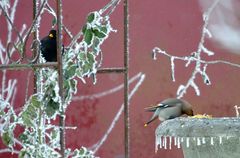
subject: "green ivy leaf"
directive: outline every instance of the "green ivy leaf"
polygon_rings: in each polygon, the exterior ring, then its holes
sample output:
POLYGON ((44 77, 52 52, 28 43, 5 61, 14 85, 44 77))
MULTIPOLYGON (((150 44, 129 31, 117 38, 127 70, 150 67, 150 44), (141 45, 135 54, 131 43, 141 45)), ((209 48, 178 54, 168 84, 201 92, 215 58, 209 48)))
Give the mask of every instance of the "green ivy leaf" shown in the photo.
POLYGON ((19 139, 24 143, 28 143, 28 135, 25 134, 25 133, 21 133, 23 134, 20 134, 19 139))
POLYGON ((78 55, 79 60, 82 61, 86 59, 86 54, 82 52, 81 51, 78 55))
POLYGON ((93 54, 89 52, 90 53, 87 53, 88 62, 92 65, 95 61, 94 56, 93 54))
POLYGON ((83 70, 80 68, 79 67, 76 71, 76 73, 77 77, 82 78, 83 76, 83 70))
POLYGON ((30 127, 34 126, 33 122, 31 121, 34 121, 30 118, 28 113, 27 112, 23 112, 21 116, 22 119, 24 124, 25 125, 29 127, 30 127))
POLYGON ((41 104, 41 102, 39 101, 37 96, 35 95, 36 96, 32 96, 31 102, 33 106, 33 107, 38 108, 40 108, 41 104))
POLYGON ((66 70, 66 74, 65 74, 67 77, 69 79, 74 77, 76 72, 77 66, 75 63, 74 65, 72 65, 66 70))
POLYGON ((9 146, 13 144, 13 139, 10 134, 9 132, 4 132, 2 135, 2 141, 4 145, 9 146))
MULTIPOLYGON (((27 151, 23 150, 21 150, 18 156, 18 158, 25 158, 25 156, 27 153, 27 151)), ((28 155, 29 155, 29 154, 28 153, 28 155)))
POLYGON ((100 31, 96 29, 94 30, 93 31, 95 36, 99 37, 97 38, 102 38, 106 37, 106 34, 105 33, 100 31))
POLYGON ((72 92, 76 93, 77 91, 77 80, 73 79, 71 80, 70 81, 70 87, 72 91, 72 92))
POLYGON ((51 136, 52 140, 56 139, 58 135, 59 131, 55 130, 54 129, 51 133, 51 136))
POLYGON ((105 26, 99 26, 101 32, 105 33, 106 35, 107 31, 107 27, 105 26))
POLYGON ((85 63, 82 68, 84 74, 88 73, 91 69, 92 68, 90 64, 89 63, 85 63))
POLYGON ((52 20, 52 26, 55 26, 57 22, 57 19, 54 17, 52 20))
POLYGON ((59 109, 59 105, 56 101, 55 103, 52 99, 51 98, 46 106, 46 107, 45 111, 48 117, 52 117, 55 113, 56 115, 56 113, 59 109))
POLYGON ((82 29, 83 34, 85 34, 87 27, 87 25, 84 25, 82 29))
POLYGON ((93 42, 92 50, 93 49, 92 51, 95 53, 93 54, 97 54, 100 50, 100 39, 99 38, 95 38, 93 42))
POLYGON ((93 12, 94 13, 90 13, 87 18, 87 22, 91 23, 92 22, 94 21, 95 17, 95 13, 93 12))
POLYGON ((84 36, 84 41, 88 44, 86 45, 91 45, 93 37, 93 33, 91 29, 86 29, 84 36))
POLYGON ((85 151, 84 148, 80 148, 82 149, 79 149, 79 155, 84 155, 85 151))
POLYGON ((34 95, 30 98, 29 103, 23 112, 22 111, 21 117, 23 121, 24 124, 29 127, 33 127, 34 125, 34 120, 36 120, 38 116, 37 112, 41 105, 41 103, 37 96, 35 95, 34 95))

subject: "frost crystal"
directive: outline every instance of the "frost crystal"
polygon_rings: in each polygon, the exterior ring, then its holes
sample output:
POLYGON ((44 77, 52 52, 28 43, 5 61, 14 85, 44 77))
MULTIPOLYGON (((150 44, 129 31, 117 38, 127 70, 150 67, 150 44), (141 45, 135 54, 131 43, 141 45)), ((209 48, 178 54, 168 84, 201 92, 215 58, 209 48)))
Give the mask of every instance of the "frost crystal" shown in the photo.
POLYGON ((172 57, 171 58, 171 68, 172 74, 171 72, 172 81, 175 82, 175 74, 174 69, 175 71, 174 59, 176 58, 172 57))
POLYGON ((209 50, 205 47, 203 46, 205 45, 201 45, 201 48, 205 54, 206 53, 209 57, 210 56, 214 55, 214 52, 213 52, 209 50))
POLYGON ((186 146, 188 149, 189 145, 189 139, 191 138, 187 137, 186 140, 186 146))

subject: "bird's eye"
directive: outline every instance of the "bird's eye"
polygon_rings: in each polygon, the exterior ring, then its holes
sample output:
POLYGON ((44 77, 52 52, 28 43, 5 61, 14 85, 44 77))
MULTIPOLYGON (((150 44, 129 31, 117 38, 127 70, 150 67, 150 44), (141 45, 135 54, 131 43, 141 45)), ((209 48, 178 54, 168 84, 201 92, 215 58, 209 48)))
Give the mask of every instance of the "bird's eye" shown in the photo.
POLYGON ((53 34, 49 34, 49 37, 52 38, 53 38, 53 34))

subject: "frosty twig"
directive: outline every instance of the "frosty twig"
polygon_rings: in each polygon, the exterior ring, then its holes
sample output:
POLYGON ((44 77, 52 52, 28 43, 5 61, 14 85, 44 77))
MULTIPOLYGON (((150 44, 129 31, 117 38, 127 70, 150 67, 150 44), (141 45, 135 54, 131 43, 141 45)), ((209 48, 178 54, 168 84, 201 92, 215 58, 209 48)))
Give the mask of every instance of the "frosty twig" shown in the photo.
POLYGON ((214 52, 210 50, 204 45, 206 36, 210 38, 212 37, 211 33, 208 29, 209 20, 212 13, 215 7, 216 7, 220 0, 215 0, 213 4, 210 7, 203 15, 203 19, 204 23, 202 29, 201 37, 196 51, 192 53, 188 56, 184 56, 180 57, 181 56, 175 56, 168 53, 160 48, 156 47, 153 50, 153 59, 156 60, 156 54, 162 54, 166 56, 170 59, 171 65, 172 76, 172 80, 175 81, 175 77, 174 73, 175 69, 175 65, 174 60, 179 60, 186 61, 185 67, 186 65, 186 67, 190 65, 190 63, 194 62, 195 63, 195 67, 192 73, 192 74, 188 80, 185 85, 180 85, 177 91, 177 97, 181 99, 186 92, 189 87, 191 87, 195 90, 196 94, 196 95, 200 95, 200 91, 197 84, 195 82, 196 75, 199 74, 203 77, 203 80, 206 85, 210 85, 212 83, 211 82, 206 72, 207 68, 208 65, 215 64, 224 64, 240 68, 240 64, 234 63, 228 61, 220 60, 207 61, 201 58, 201 53, 205 53, 209 56, 215 55, 214 54, 214 52))

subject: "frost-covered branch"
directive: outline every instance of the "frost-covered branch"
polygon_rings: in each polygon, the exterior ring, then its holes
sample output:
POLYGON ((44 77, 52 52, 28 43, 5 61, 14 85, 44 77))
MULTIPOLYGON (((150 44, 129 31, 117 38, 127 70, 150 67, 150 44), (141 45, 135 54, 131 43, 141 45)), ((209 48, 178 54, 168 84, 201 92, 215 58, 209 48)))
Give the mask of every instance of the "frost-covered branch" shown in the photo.
POLYGON ((185 66, 188 67, 192 62, 195 63, 195 67, 191 75, 186 84, 182 85, 180 85, 177 91, 177 96, 178 98, 182 98, 185 93, 186 93, 188 88, 191 87, 194 89, 197 95, 200 95, 200 91, 197 84, 195 83, 195 79, 198 73, 199 74, 203 77, 203 80, 206 85, 210 85, 211 84, 210 79, 206 71, 207 70, 207 66, 213 64, 224 64, 240 68, 240 64, 234 63, 228 61, 220 60, 207 61, 201 58, 202 53, 204 53, 208 55, 209 56, 213 56, 215 53, 207 48, 205 45, 205 41, 206 37, 207 37, 211 38, 212 36, 211 32, 208 29, 209 20, 212 13, 215 7, 216 7, 220 0, 215 0, 213 4, 210 7, 203 15, 203 20, 204 24, 203 24, 201 36, 200 41, 197 48, 195 52, 192 53, 188 56, 183 56, 183 57, 171 55, 165 51, 160 48, 156 47, 153 50, 153 59, 156 60, 156 57, 157 53, 162 54, 166 56, 170 59, 171 64, 172 80, 175 81, 175 77, 174 73, 175 69, 175 65, 174 61, 177 60, 181 60, 186 62, 185 66))
MULTIPOLYGON (((103 22, 108 23, 109 17, 109 15, 113 12, 116 7, 120 2, 122 0, 111 0, 107 5, 98 11, 95 11, 95 16, 97 16, 97 18, 95 19, 93 24, 95 25, 99 25, 100 23, 98 22, 103 22), (113 8, 110 10, 110 14, 103 15, 109 8, 113 8)), ((81 31, 86 29, 83 28, 85 27, 88 27, 89 29, 89 24, 88 26, 84 26, 73 38, 73 39, 69 45, 68 47, 70 48, 73 47, 76 43, 76 42, 79 38, 85 34, 85 33, 81 31)), ((107 24, 106 26, 110 32, 113 31, 115 31, 107 24)), ((83 44, 76 46, 77 47, 81 46, 83 44)), ((96 26, 94 26, 91 28, 96 28, 96 26)), ((106 34, 108 32, 107 30, 106 34)))
MULTIPOLYGON (((171 59, 173 58, 179 60, 186 61, 186 62, 185 66, 187 67, 192 61, 196 61, 202 64, 210 65, 213 64, 223 64, 235 67, 240 68, 240 64, 234 63, 228 61, 222 60, 216 60, 208 61, 200 59, 195 58, 193 55, 187 56, 178 56, 172 55, 168 53, 165 51, 164 51, 157 47, 156 46, 153 50, 154 53, 152 54, 156 55, 156 53, 162 54, 170 58, 171 59)), ((156 60, 156 56, 154 56, 154 60, 156 60)))
MULTIPOLYGON (((9 79, 7 82, 7 72, 8 71, 4 70, 2 72, 0 92, 0 98, 4 100, 6 102, 10 104, 11 103, 13 103, 17 88, 16 89, 17 81, 16 79, 9 79)), ((8 1, 2 1, 0 4, 1 11, 3 12, 3 16, 7 19, 8 32, 7 33, 7 38, 6 42, 12 41, 12 33, 17 30, 16 29, 14 25, 14 22, 17 4, 18 4, 18 0, 15 0, 12 6, 8 1), (10 10, 8 9, 11 8, 10 10)), ((0 40, 0 64, 8 64, 9 62, 9 60, 6 53, 7 48, 4 45, 6 44, 1 42, 1 37, 0 40)), ((21 33, 17 32, 18 35, 20 36, 21 33)), ((18 36, 16 40, 19 40, 18 36)))
MULTIPOLYGON (((111 124, 102 138, 95 144, 91 147, 89 148, 94 152, 92 153, 96 153, 98 150, 106 140, 111 132, 115 126, 121 115, 124 109, 124 104, 122 104, 120 108, 114 118, 111 124)), ((145 78, 145 74, 140 73, 138 74, 131 79, 135 78, 138 79, 139 79, 137 83, 132 90, 129 95, 129 101, 141 85, 143 82, 145 78)), ((129 80, 128 85, 130 82, 129 80)))
POLYGON ((6 149, 8 148, 4 149, 0 149, 0 154, 5 153, 19 154, 21 152, 17 150, 6 149))

